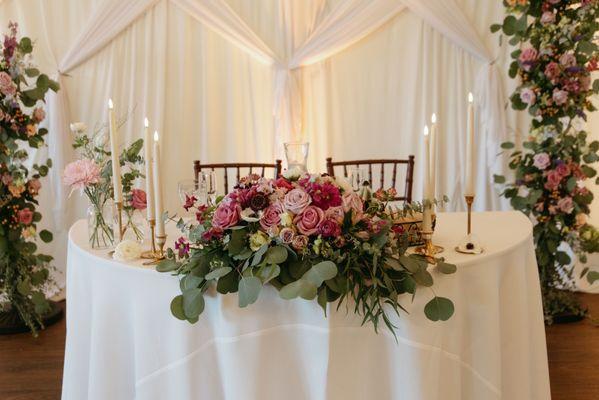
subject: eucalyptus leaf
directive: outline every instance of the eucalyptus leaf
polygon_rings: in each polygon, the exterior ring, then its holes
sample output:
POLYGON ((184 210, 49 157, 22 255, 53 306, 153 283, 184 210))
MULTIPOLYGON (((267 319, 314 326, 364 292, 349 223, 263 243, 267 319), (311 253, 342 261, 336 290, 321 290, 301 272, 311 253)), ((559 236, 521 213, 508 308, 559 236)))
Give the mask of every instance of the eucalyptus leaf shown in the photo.
POLYGON ((422 285, 420 286, 431 287, 433 284, 433 280, 432 276, 426 269, 422 268, 421 269, 412 275, 413 279, 415 280, 417 284, 422 285))
POLYGON ((280 291, 280 297, 284 299, 289 300, 299 297, 303 298, 307 300, 311 300, 315 298, 317 294, 317 286, 310 282, 304 279, 300 279, 296 281, 284 286, 280 291))
POLYGON ((208 280, 217 279, 226 275, 233 270, 232 269, 231 267, 222 267, 214 270, 213 270, 205 276, 205 279, 208 280))
POLYGON ((276 246, 268 249, 264 257, 264 262, 270 264, 281 264, 287 260, 287 249, 282 246, 276 246))
POLYGON ((164 259, 157 264, 156 269, 159 272, 168 272, 176 270, 180 265, 173 259, 164 259))
POLYGON ((186 317, 183 308, 183 295, 179 295, 172 299, 170 306, 171 312, 177 319, 182 320, 186 320, 186 317))
POLYGON ((250 304, 253 304, 258 298, 262 287, 262 283, 259 278, 255 277, 244 277, 239 281, 238 294, 238 301, 239 307, 243 308, 250 304))
POLYGON ((51 242, 53 240, 53 236, 52 233, 47 230, 41 230, 39 234, 41 240, 47 243, 51 242))
POLYGON ((597 271, 589 271, 587 275, 587 280, 589 284, 593 284, 597 281, 599 280, 599 272, 597 271))
POLYGON ((324 261, 315 265, 309 270, 305 273, 302 279, 311 282, 315 287, 320 287, 324 281, 334 278, 337 274, 337 266, 331 261, 324 261))
POLYGON ((444 274, 451 274, 456 273, 457 269, 456 265, 447 263, 442 261, 438 261, 436 267, 439 271, 440 272, 444 274))
POLYGON ((201 314, 204 309, 205 304, 202 291, 198 288, 194 288, 183 291, 183 309, 184 313, 187 318, 196 318, 201 314))
POLYGON ((266 264, 258 269, 256 275, 261 281, 264 284, 275 278, 280 274, 281 270, 280 266, 276 264, 266 264))
POLYGON ((454 311, 454 305, 452 301, 446 298, 436 296, 425 305, 424 311, 427 318, 432 321, 447 321, 453 315, 454 311))

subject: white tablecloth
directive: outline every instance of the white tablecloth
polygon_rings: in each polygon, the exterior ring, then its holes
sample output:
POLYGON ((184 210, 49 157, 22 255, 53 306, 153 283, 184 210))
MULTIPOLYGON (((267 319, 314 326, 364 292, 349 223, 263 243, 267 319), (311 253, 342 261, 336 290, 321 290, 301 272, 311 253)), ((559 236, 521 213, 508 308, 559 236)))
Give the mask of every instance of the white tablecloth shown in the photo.
POLYGON ((170 301, 179 291, 177 278, 134 263, 128 265, 111 260, 105 251, 91 251, 87 244, 86 225, 81 220, 72 227, 69 240, 67 284, 67 337, 63 384, 63 400, 97 399, 102 400, 134 399, 279 400, 404 399, 425 400, 550 399, 549 380, 539 283, 529 221, 521 214, 514 212, 476 213, 473 218, 474 231, 487 247, 484 254, 476 256, 458 254, 453 249, 464 233, 465 214, 439 214, 435 242, 445 247, 445 257, 458 265, 458 273, 446 276, 434 272, 436 293, 454 300, 456 312, 448 322, 430 322, 422 313, 423 306, 430 298, 430 292, 421 289, 412 304, 408 296, 401 301, 412 313, 398 318, 398 344, 386 329, 375 335, 371 325, 360 326, 360 319, 350 311, 329 309, 326 319, 317 303, 303 300, 283 301, 272 287, 264 290, 255 304, 245 309, 238 309, 236 295, 213 295, 207 297, 205 310, 195 326, 175 319, 169 312, 170 301))

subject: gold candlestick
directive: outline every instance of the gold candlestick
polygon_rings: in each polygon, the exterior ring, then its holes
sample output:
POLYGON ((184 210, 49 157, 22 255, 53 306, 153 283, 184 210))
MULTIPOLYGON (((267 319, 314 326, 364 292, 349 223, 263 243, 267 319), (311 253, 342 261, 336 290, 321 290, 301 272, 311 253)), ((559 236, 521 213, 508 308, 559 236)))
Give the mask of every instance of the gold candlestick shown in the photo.
POLYGON ((121 242, 123 238, 124 234, 123 221, 122 215, 123 207, 123 203, 121 202, 116 202, 117 211, 118 231, 118 241, 121 242))
POLYGON ((472 208, 475 196, 473 195, 465 195, 465 199, 467 207, 467 234, 466 236, 455 249, 457 252, 465 254, 480 254, 484 251, 481 245, 472 233, 472 208))
POLYGON ((422 236, 424 240, 424 245, 417 247, 414 251, 414 253, 424 256, 429 264, 436 264, 436 257, 435 259, 436 254, 443 253, 444 249, 442 246, 434 245, 432 241, 433 231, 423 231, 422 236))
POLYGON ((164 245, 165 247, 167 235, 156 235, 156 240, 158 247, 156 251, 156 260, 161 260, 165 258, 164 245))
POLYGON ((155 219, 150 219, 148 221, 150 229, 151 247, 151 249, 147 251, 143 252, 141 257, 145 259, 150 259, 154 260, 156 257, 156 253, 155 232, 155 219))

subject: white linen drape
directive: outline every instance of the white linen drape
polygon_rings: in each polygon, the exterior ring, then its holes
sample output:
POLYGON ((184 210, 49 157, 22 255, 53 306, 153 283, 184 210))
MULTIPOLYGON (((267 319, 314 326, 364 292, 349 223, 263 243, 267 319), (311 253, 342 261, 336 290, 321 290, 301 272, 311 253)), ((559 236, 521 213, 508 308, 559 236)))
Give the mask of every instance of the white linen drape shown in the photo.
MULTIPOLYGON (((389 0, 348 0, 328 1, 314 0, 316 10, 329 9, 321 18, 312 18, 310 23, 297 23, 295 28, 306 33, 290 39, 288 29, 278 33, 287 39, 282 49, 257 34, 256 26, 249 23, 234 0, 136 0, 132 2, 89 0, 94 6, 89 18, 68 19, 72 22, 86 21, 72 43, 57 54, 53 63, 62 73, 70 72, 72 78, 60 77, 63 89, 57 96, 49 98, 48 111, 53 128, 49 152, 55 163, 52 174, 57 221, 55 231, 69 225, 78 212, 67 206, 66 193, 60 182, 60 174, 65 163, 72 160, 68 124, 71 120, 104 121, 106 97, 113 96, 122 107, 121 112, 139 107, 142 114, 135 113, 135 120, 124 127, 127 140, 139 136, 143 114, 147 114, 155 127, 167 129, 165 150, 186 160, 194 153, 187 130, 197 128, 202 135, 197 139, 204 159, 208 154, 215 159, 240 154, 259 159, 270 156, 273 145, 264 143, 264 138, 280 143, 294 131, 309 136, 314 145, 312 167, 322 171, 323 155, 338 154, 345 145, 334 131, 348 127, 331 122, 340 115, 340 104, 329 101, 346 88, 328 87, 325 80, 351 85, 355 75, 347 81, 337 80, 333 71, 339 71, 339 60, 346 59, 356 46, 368 46, 385 25, 397 31, 397 24, 414 17, 397 17, 406 6, 429 24, 436 23, 426 19, 425 11, 433 13, 439 4, 389 0), (238 55, 221 57, 221 65, 215 64, 214 52, 209 56, 201 41, 226 47, 227 41, 258 62, 255 67, 247 58, 237 67, 226 62, 243 60, 238 55), (203 30, 191 32, 187 22, 181 22, 185 13, 226 39, 220 42, 203 30), (180 90, 186 86, 195 87, 200 92, 188 102, 174 96, 174 86, 180 90), (276 111, 274 120, 264 121, 261 109, 266 104, 276 111), (243 97, 237 93, 218 99, 222 91, 235 90, 241 85, 248 85, 243 97), (237 130, 239 136, 227 136, 218 143, 214 135, 237 130), (239 107, 248 108, 244 117, 255 119, 239 121, 239 107), (200 119, 192 109, 193 104, 204 110, 200 119), (268 85, 261 79, 269 73, 275 78, 268 85), (306 126, 313 127, 316 121, 322 129, 311 131, 306 126), (169 35, 191 41, 185 42, 169 39, 169 35), (216 75, 222 78, 222 85, 212 81, 216 75), (260 72, 260 63, 271 66, 260 72), (214 68, 227 69, 219 76, 214 68), (106 82, 89 82, 99 77, 106 82), (141 18, 151 10, 156 14, 141 18), (262 94, 269 89, 273 95, 262 94), (92 62, 95 53, 101 55, 92 62), (251 130, 246 139, 241 136, 251 130), (204 93, 212 85, 214 90, 204 93)), ((462 13, 449 13, 436 29, 472 54, 485 48, 476 44, 476 31, 464 31, 462 13), (468 33, 461 44, 455 39, 468 33)), ((391 37, 386 49, 373 55, 372 62, 377 59, 396 63, 394 54, 402 40, 414 40, 408 31, 404 36, 391 37)), ((460 179, 451 177, 438 191, 460 201, 460 179)), ((168 165, 169 174, 174 177, 168 190, 169 206, 176 204, 173 186, 187 168, 168 165)), ((418 135, 406 141, 407 145, 400 155, 418 154, 418 135)), ((388 85, 398 82, 402 71, 387 69, 388 85)), ((481 195, 480 207, 493 208, 494 193, 485 198, 481 195)), ((419 112, 407 115, 421 126, 428 117, 419 112)), ((380 133, 401 132, 411 136, 415 129, 404 130, 389 126, 380 133)), ((478 186, 484 191, 492 192, 487 183, 489 174, 485 173, 478 186)), ((378 103, 374 113, 393 112, 388 105, 378 103)), ((465 97, 463 86, 453 95, 457 102, 465 97)), ((454 1, 441 6, 462 12, 454 1)), ((63 252, 64 243, 55 243, 55 253, 63 252)), ((450 167, 454 174, 461 175, 460 164, 450 167)), ((419 95, 419 104, 427 104, 428 95, 419 95)), ((359 113, 347 113, 346 119, 359 119, 359 113)), ((455 71, 468 79, 470 72, 466 69, 455 71)), ((432 36, 427 34, 415 43, 426 43, 432 36)), ((71 0, 62 0, 62 9, 68 9, 71 0)), ((488 64, 489 55, 474 55, 488 64)), ((286 2, 275 2, 280 13, 286 2)), ((452 144, 451 151, 458 158, 457 145, 452 144)), ((291 21, 297 20, 297 15, 286 14, 291 21)), ((456 115, 465 115, 465 110, 455 110, 456 115)))

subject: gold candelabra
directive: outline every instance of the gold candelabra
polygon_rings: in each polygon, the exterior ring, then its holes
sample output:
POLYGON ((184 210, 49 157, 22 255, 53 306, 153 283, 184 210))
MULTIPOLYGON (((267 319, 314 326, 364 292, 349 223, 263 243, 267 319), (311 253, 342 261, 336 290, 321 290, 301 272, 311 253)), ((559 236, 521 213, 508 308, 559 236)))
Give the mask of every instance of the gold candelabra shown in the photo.
POLYGON ((426 201, 424 205, 423 220, 423 228, 427 228, 427 230, 422 229, 421 234, 424 240, 424 244, 416 248, 414 252, 425 257, 428 263, 432 264, 436 263, 435 255, 441 253, 445 250, 443 247, 433 244, 432 238, 434 231, 432 223, 433 218, 432 215, 433 211, 433 207, 432 203, 426 204, 426 201), (430 219, 429 223, 426 223, 425 219, 430 219))

